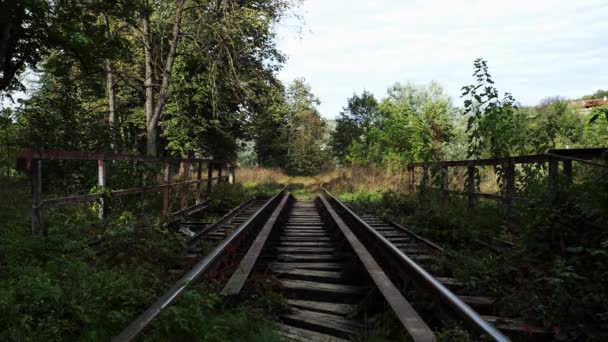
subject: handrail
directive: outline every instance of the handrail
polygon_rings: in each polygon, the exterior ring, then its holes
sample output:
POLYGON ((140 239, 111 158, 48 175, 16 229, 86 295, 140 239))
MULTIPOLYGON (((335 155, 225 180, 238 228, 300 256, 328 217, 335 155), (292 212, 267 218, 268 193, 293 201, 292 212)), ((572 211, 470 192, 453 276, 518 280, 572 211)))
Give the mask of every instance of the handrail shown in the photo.
POLYGON ((395 255, 409 268, 413 271, 430 287, 459 315, 480 332, 487 335, 497 341, 509 341, 509 339, 492 325, 487 322, 475 311, 452 292, 400 250, 393 244, 364 221, 326 189, 322 185, 321 189, 362 226, 383 245, 383 247, 388 249, 395 255))
MULTIPOLYGON (((512 160, 515 164, 547 162, 551 158, 558 158, 564 160, 572 160, 581 162, 585 162, 588 160, 597 158, 608 151, 608 147, 602 147, 600 148, 563 149, 552 149, 542 154, 524 155, 509 157, 502 157, 482 159, 457 160, 443 161, 438 161, 437 164, 444 167, 457 166, 484 166, 501 165, 512 160)), ((407 165, 408 169, 425 166, 428 164, 424 162, 414 162, 407 165)), ((591 164, 596 165, 595 163, 587 162, 591 164)))
POLYGON ((284 193, 285 187, 282 190, 270 199, 247 220, 238 227, 210 253, 202 260, 195 265, 189 272, 177 281, 175 285, 162 296, 145 311, 141 314, 133 321, 118 335, 111 339, 116 342, 130 341, 136 337, 142 331, 156 318, 163 309, 173 303, 179 295, 185 291, 188 285, 208 270, 224 253, 227 247, 238 239, 258 218, 264 212, 270 207, 272 203, 276 202, 280 195, 284 193))

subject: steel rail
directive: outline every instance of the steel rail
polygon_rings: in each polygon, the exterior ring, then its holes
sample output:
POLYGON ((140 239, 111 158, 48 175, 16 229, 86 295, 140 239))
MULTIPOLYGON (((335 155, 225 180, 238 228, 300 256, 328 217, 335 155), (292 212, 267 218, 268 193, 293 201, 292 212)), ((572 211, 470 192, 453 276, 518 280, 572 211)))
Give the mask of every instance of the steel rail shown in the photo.
POLYGON ((405 329, 415 342, 431 341, 435 341, 435 336, 432 330, 420 316, 382 269, 378 263, 352 230, 346 224, 327 200, 321 193, 319 197, 324 210, 328 213, 331 219, 338 228, 361 262, 372 280, 395 314, 405 329))
POLYGON ((204 228, 186 241, 187 245, 191 246, 207 234, 218 228, 227 222, 231 218, 237 215, 248 207, 253 202, 254 198, 252 198, 247 201, 232 209, 212 224, 204 228))
POLYGON ((321 187, 323 191, 345 211, 348 215, 354 219, 370 233, 379 242, 387 249, 391 251, 405 265, 411 270, 434 291, 439 295, 443 302, 447 304, 463 319, 480 333, 484 334, 492 338, 493 340, 503 342, 510 341, 505 335, 485 320, 473 309, 426 271, 363 220, 344 204, 323 187, 321 187))
POLYGON ((281 215, 286 207, 292 195, 288 192, 286 192, 282 199, 262 228, 256 238, 252 243, 249 249, 239 265, 226 284, 221 292, 222 295, 230 296, 234 296, 239 294, 263 250, 273 229, 274 229, 281 215))
POLYGON ((179 295, 185 291, 189 284, 207 271, 217 261, 223 256, 227 247, 243 235, 261 216, 266 211, 276 202, 284 192, 284 187, 280 192, 271 198, 246 221, 239 226, 233 233, 220 243, 217 247, 198 263, 185 275, 176 282, 176 284, 133 321, 119 334, 111 339, 116 342, 131 341, 149 325, 160 313, 163 309, 173 303, 179 295))

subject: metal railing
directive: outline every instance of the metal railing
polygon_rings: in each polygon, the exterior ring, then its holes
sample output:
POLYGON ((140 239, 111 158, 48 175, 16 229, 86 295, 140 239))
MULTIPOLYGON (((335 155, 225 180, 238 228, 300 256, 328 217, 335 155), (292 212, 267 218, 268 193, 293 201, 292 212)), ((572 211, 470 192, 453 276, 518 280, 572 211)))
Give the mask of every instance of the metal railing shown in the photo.
POLYGON ((138 155, 68 151, 41 151, 21 150, 17 156, 17 169, 28 174, 31 181, 32 205, 32 233, 46 235, 48 231, 43 222, 43 210, 47 208, 56 207, 79 203, 99 201, 99 216, 102 220, 107 213, 106 200, 107 196, 116 197, 138 194, 163 192, 163 205, 162 212, 163 216, 169 217, 173 215, 169 210, 169 203, 170 189, 178 187, 181 195, 181 208, 176 214, 196 209, 202 205, 201 196, 203 192, 203 182, 206 182, 206 192, 210 194, 214 180, 218 182, 226 181, 233 183, 235 178, 233 163, 229 161, 206 159, 187 158, 183 159, 167 158, 155 158, 138 155), (156 163, 162 163, 162 177, 164 184, 124 189, 114 190, 103 193, 86 194, 48 199, 43 199, 42 190, 42 161, 96 161, 98 166, 97 179, 97 185, 101 187, 107 187, 108 166, 106 162, 121 161, 126 161, 156 163), (171 182, 171 163, 179 163, 181 172, 179 182, 171 182), (188 195, 189 187, 196 183, 195 204, 191 206, 187 205, 189 201, 188 195), (191 179, 190 168, 196 164, 196 179, 191 179), (202 178, 203 165, 207 166, 207 178, 202 178), (227 169, 229 174, 222 176, 222 169, 227 169), (213 177, 213 170, 217 170, 217 176, 213 177))

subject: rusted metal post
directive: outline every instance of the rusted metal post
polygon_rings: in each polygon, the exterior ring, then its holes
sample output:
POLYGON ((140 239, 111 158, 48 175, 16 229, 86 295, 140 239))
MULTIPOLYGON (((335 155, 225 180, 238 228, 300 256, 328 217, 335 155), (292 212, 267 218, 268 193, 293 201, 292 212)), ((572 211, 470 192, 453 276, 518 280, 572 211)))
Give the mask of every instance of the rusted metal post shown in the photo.
POLYGON ((473 164, 469 164, 467 168, 468 182, 468 207, 470 208, 474 208, 476 203, 476 194, 475 196, 476 188, 476 170, 474 165, 473 164))
POLYGON ((229 166, 228 176, 228 180, 229 184, 235 184, 235 168, 231 163, 229 166))
POLYGON ((45 236, 47 235, 47 231, 43 224, 42 213, 41 201, 42 185, 42 160, 33 160, 31 164, 30 177, 31 181, 32 193, 32 235, 38 235, 42 231, 45 236))
POLYGON ((409 181, 408 179, 409 185, 409 190, 412 194, 414 192, 415 188, 415 167, 413 166, 409 166, 408 169, 409 181))
POLYGON ((505 173, 505 194, 508 201, 516 196, 515 175, 515 163, 513 158, 508 158, 504 165, 505 173))
POLYGON ((212 187, 213 166, 213 163, 209 162, 208 161, 207 167, 208 165, 207 183, 207 194, 211 193, 212 187))
POLYGON ((202 172, 202 162, 199 161, 197 164, 197 176, 196 195, 196 204, 199 204, 201 201, 201 190, 202 186, 201 182, 202 172))
POLYGON ((558 165, 558 161, 557 159, 553 157, 549 157, 549 190, 552 198, 555 199, 557 195, 558 191, 558 172, 559 174, 558 165))
POLYGON ((444 202, 447 202, 448 197, 449 193, 449 171, 448 166, 443 166, 441 170, 442 170, 441 186, 442 192, 442 197, 444 202))
POLYGON ((570 160, 564 160, 563 163, 563 171, 566 181, 570 183, 571 182, 572 182, 573 173, 572 166, 572 161, 570 160))
POLYGON ((222 181, 222 172, 223 164, 219 164, 218 167, 218 183, 221 183, 222 181))
MULTIPOLYGON (((98 160, 98 185, 104 192, 106 185, 106 166, 104 160, 98 160)), ((99 207, 98 216, 100 220, 104 219, 106 215, 106 203, 103 193, 100 199, 99 197, 99 207)))
POLYGON ((163 190, 163 203, 162 216, 167 217, 169 213, 170 186, 168 186, 170 182, 170 163, 166 160, 163 165, 163 180, 165 185, 167 185, 163 190))
MULTIPOLYGON (((185 209, 187 207, 188 203, 188 196, 189 184, 183 184, 181 188, 181 209, 185 209)), ((188 161, 182 161, 182 181, 185 182, 189 181, 190 167, 190 162, 188 161)))
POLYGON ((504 193, 505 197, 504 202, 506 206, 505 214, 507 223, 509 225, 511 221, 513 211, 512 208, 514 199, 516 195, 515 174, 515 163, 513 158, 508 158, 504 165, 505 179, 505 189, 504 193))

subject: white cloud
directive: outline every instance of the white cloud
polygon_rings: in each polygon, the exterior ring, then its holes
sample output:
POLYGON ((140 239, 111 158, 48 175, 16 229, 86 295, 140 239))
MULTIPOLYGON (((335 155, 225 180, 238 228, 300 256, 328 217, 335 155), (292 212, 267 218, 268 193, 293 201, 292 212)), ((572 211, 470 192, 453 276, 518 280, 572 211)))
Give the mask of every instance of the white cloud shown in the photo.
POLYGON ((478 57, 486 58, 500 90, 511 91, 523 104, 533 104, 544 97, 559 95, 574 97, 608 86, 608 70, 605 61, 608 56, 608 39, 605 34, 608 29, 608 3, 604 0, 571 1, 529 0, 496 1, 466 0, 380 0, 374 1, 313 0, 305 2, 301 11, 306 24, 301 39, 281 26, 279 30, 280 48, 290 57, 280 76, 285 82, 299 76, 305 76, 322 102, 321 111, 327 117, 334 117, 346 102, 347 97, 366 88, 380 97, 384 96, 386 88, 396 81, 426 83, 433 79, 439 81, 456 100, 461 86, 472 82, 472 61, 478 57))

